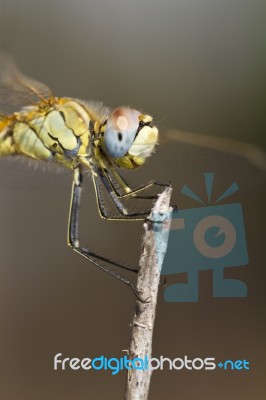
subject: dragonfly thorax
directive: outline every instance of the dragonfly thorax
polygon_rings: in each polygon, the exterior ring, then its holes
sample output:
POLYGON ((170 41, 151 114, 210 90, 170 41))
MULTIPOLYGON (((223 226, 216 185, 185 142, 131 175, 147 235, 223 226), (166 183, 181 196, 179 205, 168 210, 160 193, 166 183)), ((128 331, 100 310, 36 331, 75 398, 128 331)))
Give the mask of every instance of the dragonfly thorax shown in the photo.
POLYGON ((54 103, 45 109, 42 104, 33 107, 25 108, 16 114, 16 116, 6 135, 9 134, 12 139, 12 153, 15 154, 27 156, 34 159, 46 161, 55 161, 67 167, 71 168, 77 163, 77 159, 86 156, 88 148, 90 132, 89 127, 91 116, 83 105, 72 99, 67 99, 63 98, 59 99, 54 98, 54 103))

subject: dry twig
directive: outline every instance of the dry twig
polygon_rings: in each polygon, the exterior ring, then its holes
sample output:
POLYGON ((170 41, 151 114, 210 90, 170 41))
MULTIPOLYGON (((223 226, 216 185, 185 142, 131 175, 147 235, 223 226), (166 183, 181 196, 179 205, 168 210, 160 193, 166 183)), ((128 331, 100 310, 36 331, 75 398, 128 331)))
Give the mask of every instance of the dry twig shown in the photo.
MULTIPOLYGON (((172 188, 168 186, 159 197, 154 206, 148 220, 144 225, 144 234, 142 244, 142 251, 140 259, 139 270, 137 282, 137 289, 144 302, 136 300, 136 310, 133 318, 132 329, 129 351, 129 357, 131 361, 137 357, 143 359, 146 357, 151 358, 152 344, 152 338, 155 319, 158 289, 160 278, 160 273, 162 266, 164 257, 167 247, 168 238, 171 220, 171 209, 169 206, 172 188)), ((125 400, 146 400, 148 396, 151 374, 151 370, 130 369, 127 376, 125 400)))

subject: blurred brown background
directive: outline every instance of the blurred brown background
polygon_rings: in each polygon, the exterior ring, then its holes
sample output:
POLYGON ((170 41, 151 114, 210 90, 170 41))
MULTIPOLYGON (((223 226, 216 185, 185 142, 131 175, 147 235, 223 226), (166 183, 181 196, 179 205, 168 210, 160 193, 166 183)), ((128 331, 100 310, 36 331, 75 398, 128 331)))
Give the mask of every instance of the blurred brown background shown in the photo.
MULTIPOLYGON (((164 125, 175 129, 243 140, 265 148, 265 1, 190 0, 158 2, 149 0, 141 2, 67 0, 63 1, 0 0, 0 44, 10 50, 25 73, 48 84, 56 95, 99 100, 112 107, 123 104, 133 106, 154 115, 159 124, 163 140, 167 130, 164 125)), ((123 399, 125 373, 113 377, 110 372, 53 371, 53 356, 60 352, 67 357, 93 357, 103 354, 110 357, 120 357, 128 346, 134 298, 129 289, 96 269, 66 247, 66 233, 71 181, 71 173, 40 167, 35 169, 33 163, 1 159, 0 234, 1 251, 0 264, 0 345, 1 363, 0 398, 4 400, 123 399)), ((265 234, 265 172, 244 158, 216 150, 163 141, 150 161, 142 170, 127 175, 138 184, 153 178, 159 181, 172 181, 174 187, 173 202, 181 208, 197 207, 197 203, 182 196, 180 190, 184 184, 191 186, 198 195, 205 196, 203 172, 216 172, 215 191, 216 198, 236 180, 241 190, 224 202, 240 202, 243 206, 250 263, 245 267, 228 268, 224 275, 245 281, 248 287, 248 297, 244 299, 213 299, 212 294, 212 272, 200 272, 200 302, 191 304, 165 303, 161 288, 154 338, 154 356, 183 357, 214 357, 218 360, 233 359, 248 359, 251 363, 251 371, 172 371, 154 372, 149 399, 173 398, 196 399, 264 399, 265 385, 263 378, 265 353, 265 254, 263 250, 265 234)), ((120 224, 101 221, 98 217, 92 185, 88 181, 82 208, 82 241, 108 256, 136 265, 139 257, 141 223, 120 224)))

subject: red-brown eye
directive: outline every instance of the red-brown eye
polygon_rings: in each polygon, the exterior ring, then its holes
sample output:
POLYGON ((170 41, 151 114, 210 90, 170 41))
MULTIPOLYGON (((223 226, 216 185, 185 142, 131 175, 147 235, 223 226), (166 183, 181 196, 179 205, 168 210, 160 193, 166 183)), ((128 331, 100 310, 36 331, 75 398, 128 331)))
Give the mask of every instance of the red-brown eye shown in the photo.
POLYGON ((135 138, 139 125, 139 118, 138 118, 141 114, 139 111, 132 109, 120 107, 114 110, 110 115, 107 122, 104 135, 104 145, 106 153, 111 157, 116 158, 122 157, 127 153, 131 146, 135 138))

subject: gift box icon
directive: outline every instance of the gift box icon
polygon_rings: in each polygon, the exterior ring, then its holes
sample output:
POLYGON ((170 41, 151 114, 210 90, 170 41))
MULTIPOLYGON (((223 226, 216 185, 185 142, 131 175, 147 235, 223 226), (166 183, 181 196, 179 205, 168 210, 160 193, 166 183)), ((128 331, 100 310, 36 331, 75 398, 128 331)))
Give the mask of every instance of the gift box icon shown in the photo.
POLYGON ((245 283, 237 279, 227 279, 223 277, 224 268, 247 265, 248 261, 242 206, 238 203, 226 204, 220 204, 222 200, 238 190, 238 186, 235 182, 212 204, 211 199, 214 175, 213 173, 204 173, 208 202, 207 206, 186 184, 182 189, 182 193, 194 199, 203 205, 197 208, 178 210, 173 213, 168 246, 161 273, 163 275, 182 273, 187 273, 187 283, 180 283, 171 285, 165 288, 164 296, 167 302, 198 302, 198 275, 200 270, 213 270, 213 297, 247 297, 247 288, 245 283))

